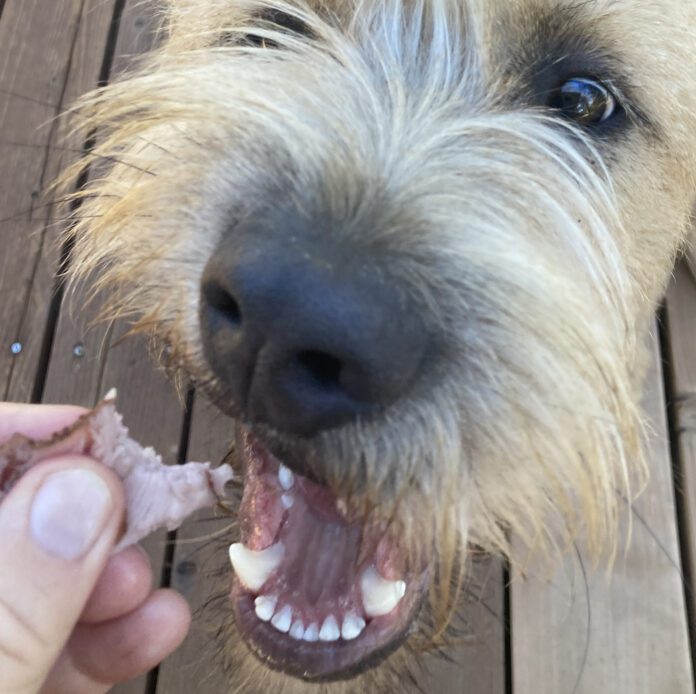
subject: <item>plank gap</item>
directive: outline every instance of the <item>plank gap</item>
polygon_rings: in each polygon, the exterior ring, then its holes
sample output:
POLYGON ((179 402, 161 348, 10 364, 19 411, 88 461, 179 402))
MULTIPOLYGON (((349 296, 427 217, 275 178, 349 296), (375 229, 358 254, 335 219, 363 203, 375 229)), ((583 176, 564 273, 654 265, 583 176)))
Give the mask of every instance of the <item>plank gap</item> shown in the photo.
MULTIPOLYGON (((189 389, 185 397, 176 464, 181 465, 185 464, 187 459, 191 434, 193 412, 195 395, 193 389, 189 389)), ((174 559, 177 537, 177 530, 168 531, 165 547, 164 558, 159 585, 162 587, 170 587, 172 580, 172 568, 174 559)))
POLYGON ((144 691, 144 694, 157 694, 157 690, 159 673, 159 666, 147 673, 144 691))
POLYGON ((676 409, 677 397, 676 378, 670 345, 669 317, 665 304, 662 304, 658 312, 658 331, 661 357, 663 364, 663 386, 665 395, 668 438, 673 471, 673 478, 677 527, 682 577, 691 662, 696 664, 696 602, 694 594, 694 577, 692 573, 693 560, 691 544, 689 538, 687 517, 686 478, 684 472, 684 459, 681 453, 679 425, 676 409))
MULTIPOLYGON (((187 460, 191 433, 195 393, 193 389, 189 389, 186 394, 184 404, 177 458, 177 464, 181 465, 185 464, 187 460)), ((177 530, 168 532, 162 569, 160 587, 170 587, 172 580, 172 570, 176 546, 177 536, 177 530)))
POLYGON ((513 653, 511 625, 512 625, 512 609, 511 574, 509 562, 505 561, 502 568, 503 588, 503 619, 504 665, 504 690, 505 694, 513 694, 513 653))
POLYGON ((98 86, 102 87, 106 85, 110 79, 116 52, 121 20, 126 6, 127 0, 116 0, 114 6, 113 13, 105 48, 104 58, 99 75, 98 86))

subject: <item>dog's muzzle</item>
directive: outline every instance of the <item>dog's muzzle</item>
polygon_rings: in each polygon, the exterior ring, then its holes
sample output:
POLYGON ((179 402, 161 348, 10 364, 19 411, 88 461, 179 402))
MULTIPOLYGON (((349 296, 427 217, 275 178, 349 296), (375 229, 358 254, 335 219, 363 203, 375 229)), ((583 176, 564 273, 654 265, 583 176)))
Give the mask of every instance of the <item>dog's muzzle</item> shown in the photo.
POLYGON ((380 661, 400 645, 409 633, 425 593, 428 570, 415 571, 406 565, 404 549, 380 527, 367 527, 362 519, 349 517, 344 502, 327 488, 291 472, 257 440, 241 427, 238 445, 245 471, 245 490, 240 510, 241 542, 230 546, 230 558, 236 574, 232 595, 238 627, 253 652, 269 666, 308 680, 331 680, 352 676, 380 661))
POLYGON ((200 318, 206 359, 227 396, 221 404, 240 421, 238 446, 246 480, 240 512, 241 541, 230 548, 230 558, 236 574, 232 598, 239 628, 250 648, 268 665, 307 680, 327 680, 350 676, 380 661, 403 641, 412 625, 425 593, 427 570, 407 566, 404 548, 388 535, 386 525, 368 526, 366 519, 352 517, 339 493, 322 484, 332 460, 313 461, 311 472, 296 456, 281 460, 272 454, 262 432, 272 430, 287 440, 307 440, 327 430, 378 415, 405 395, 418 379, 432 340, 418 309, 378 259, 336 242, 331 230, 302 220, 295 212, 270 221, 236 225, 226 234, 206 267, 201 285, 200 318))

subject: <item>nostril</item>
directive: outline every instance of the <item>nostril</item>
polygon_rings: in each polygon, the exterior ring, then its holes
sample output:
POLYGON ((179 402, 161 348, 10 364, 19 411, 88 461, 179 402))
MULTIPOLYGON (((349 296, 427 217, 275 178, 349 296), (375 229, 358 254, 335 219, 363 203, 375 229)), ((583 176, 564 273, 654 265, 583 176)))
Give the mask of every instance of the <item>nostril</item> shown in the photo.
POLYGON ((342 362, 338 359, 324 352, 313 350, 307 350, 299 353, 296 358, 303 372, 310 377, 312 381, 318 385, 324 390, 337 390, 341 389, 341 378, 342 362))
POLYGON ((204 288, 204 294, 207 305, 219 314, 230 324, 236 326, 241 324, 242 320, 241 310, 238 303, 232 295, 225 289, 217 283, 207 283, 204 288))

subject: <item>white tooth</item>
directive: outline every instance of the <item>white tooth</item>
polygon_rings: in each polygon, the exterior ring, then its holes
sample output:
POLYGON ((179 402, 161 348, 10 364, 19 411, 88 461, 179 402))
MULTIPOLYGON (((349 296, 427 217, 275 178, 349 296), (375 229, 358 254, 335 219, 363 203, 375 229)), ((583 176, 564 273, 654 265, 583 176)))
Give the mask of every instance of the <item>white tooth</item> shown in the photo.
POLYGON ((278 596, 263 595, 257 597, 255 600, 255 613, 260 620, 266 622, 270 621, 274 614, 278 599, 278 596))
POLYGON ((342 638, 345 640, 351 640, 360 635, 366 625, 365 620, 350 611, 344 618, 341 633, 342 638))
POLYGON ((404 581, 389 581, 380 576, 375 568, 371 566, 361 575, 361 588, 364 608, 367 616, 374 617, 385 615, 392 611, 403 597, 406 590, 406 585, 404 581))
POLYGON ((284 550, 282 542, 278 542, 264 550, 256 551, 248 549, 241 543, 232 544, 229 549, 229 556, 233 567, 241 583, 248 589, 252 591, 258 591, 266 582, 274 570, 278 567, 282 560, 284 550))
POLYGON ((289 630, 292 622, 292 610, 290 606, 286 605, 277 613, 276 613, 270 623, 279 631, 286 634, 289 630))
POLYGON ((336 618, 332 615, 329 615, 324 622, 319 633, 319 638, 321 641, 330 642, 338 640, 340 636, 340 632, 336 618))
POLYGON ((294 483, 294 474, 285 466, 281 464, 279 468, 278 473, 279 482, 281 486, 285 491, 289 490, 293 487, 294 483))
POLYGON ((294 503, 294 498, 292 495, 288 494, 283 494, 281 497, 281 502, 284 508, 288 509, 292 507, 294 503))
POLYGON ((293 624, 291 628, 289 633, 292 638, 298 640, 302 640, 305 632, 303 622, 298 619, 293 624))
POLYGON ((315 622, 308 626, 303 635, 303 640, 309 642, 316 642, 319 637, 319 631, 318 624, 315 622))

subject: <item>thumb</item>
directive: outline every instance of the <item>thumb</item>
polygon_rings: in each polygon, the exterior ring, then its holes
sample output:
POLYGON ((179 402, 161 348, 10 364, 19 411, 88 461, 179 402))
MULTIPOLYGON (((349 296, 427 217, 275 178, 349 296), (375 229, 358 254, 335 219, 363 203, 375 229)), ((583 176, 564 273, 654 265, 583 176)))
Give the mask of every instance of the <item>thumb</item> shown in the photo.
POLYGON ((38 691, 71 634, 112 550, 122 522, 124 505, 121 485, 112 472, 89 458, 68 456, 38 466, 26 474, 0 505, 0 667, 3 694, 31 694, 38 691))

